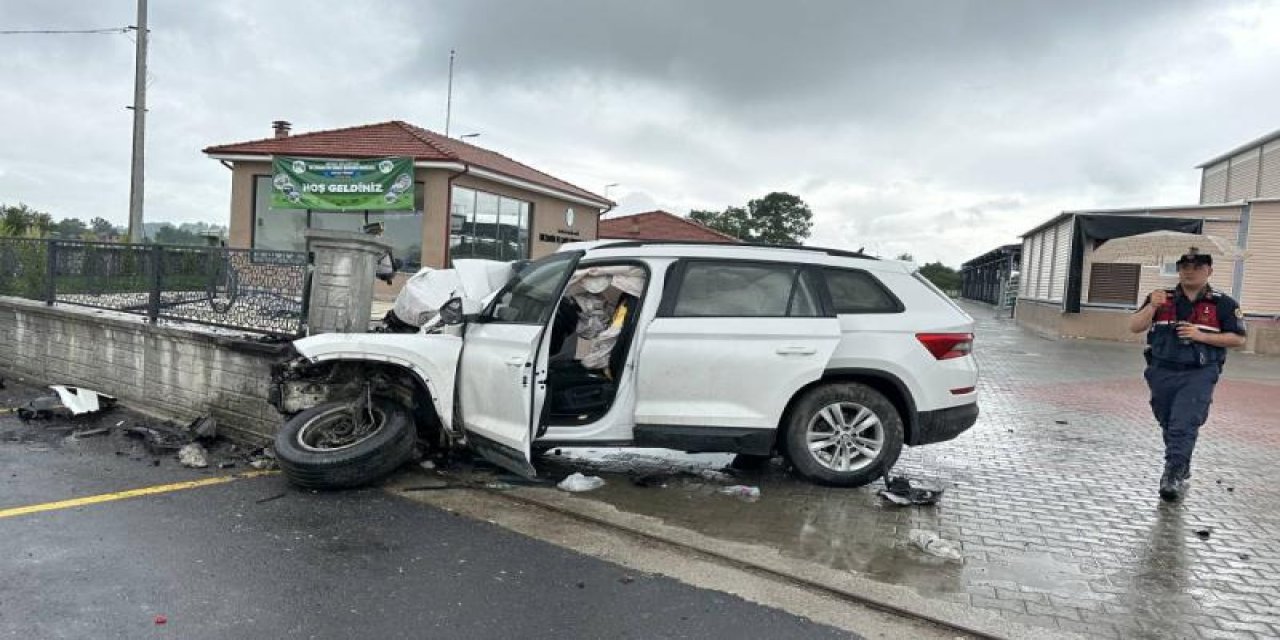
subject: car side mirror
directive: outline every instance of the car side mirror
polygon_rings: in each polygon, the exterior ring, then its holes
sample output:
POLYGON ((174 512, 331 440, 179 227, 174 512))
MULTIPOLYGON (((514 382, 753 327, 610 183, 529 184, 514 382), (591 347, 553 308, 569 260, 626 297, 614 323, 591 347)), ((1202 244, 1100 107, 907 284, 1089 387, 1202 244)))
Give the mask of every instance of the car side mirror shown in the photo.
POLYGON ((458 325, 477 316, 481 310, 480 302, 468 298, 454 297, 441 306, 438 312, 441 322, 446 325, 458 325))

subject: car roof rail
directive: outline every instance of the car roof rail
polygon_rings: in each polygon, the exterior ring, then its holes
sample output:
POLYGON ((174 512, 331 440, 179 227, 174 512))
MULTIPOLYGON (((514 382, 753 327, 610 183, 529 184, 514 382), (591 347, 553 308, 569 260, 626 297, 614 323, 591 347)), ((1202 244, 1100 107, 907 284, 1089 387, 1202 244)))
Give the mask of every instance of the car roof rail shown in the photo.
POLYGON ((866 255, 861 248, 857 252, 838 249, 799 245, 785 245, 779 244, 742 242, 738 243, 724 243, 693 241, 669 240, 623 240, 615 242, 608 242, 592 248, 605 249, 669 245, 682 246, 698 246, 730 249, 744 247, 806 251, 826 254, 831 256, 872 260, 879 260, 878 257, 866 255))

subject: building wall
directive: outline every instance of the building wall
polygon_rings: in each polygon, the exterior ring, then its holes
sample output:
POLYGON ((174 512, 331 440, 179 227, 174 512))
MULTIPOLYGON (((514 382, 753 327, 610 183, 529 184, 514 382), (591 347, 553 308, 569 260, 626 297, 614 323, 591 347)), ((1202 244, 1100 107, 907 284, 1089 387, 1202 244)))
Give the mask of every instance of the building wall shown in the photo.
POLYGON ((1203 169, 1202 174, 1200 204, 1222 203, 1226 201, 1226 195, 1229 160, 1225 160, 1203 169))
MULTIPOLYGON (((561 243, 544 239, 550 237, 571 241, 596 240, 600 210, 590 207, 451 170, 417 168, 414 181, 422 182, 426 191, 422 230, 423 265, 442 268, 447 262, 449 235, 450 178, 454 176, 453 185, 480 190, 526 201, 532 203, 530 232, 532 257, 537 258, 555 252, 561 243), (574 211, 574 225, 565 224, 565 210, 571 207, 574 211)), ((270 162, 233 162, 229 244, 237 248, 251 248, 253 232, 254 177, 260 175, 270 175, 270 162)), ((390 288, 378 289, 379 298, 398 290, 403 278, 398 278, 401 282, 390 288)))
POLYGON ((1068 218, 1052 226, 1047 227, 1025 238, 1019 285, 1021 296, 1038 300, 1061 302, 1065 294, 1073 232, 1074 218, 1068 218))
POLYGON ((1249 205, 1245 267, 1240 296, 1241 305, 1246 313, 1280 315, 1280 200, 1254 201, 1249 205))
MULTIPOLYGON (((1205 219, 1204 233, 1221 237, 1234 244, 1238 234, 1240 215, 1243 208, 1239 205, 1228 205, 1223 207, 1151 210, 1151 215, 1178 218, 1205 219)), ((1139 283, 1134 304, 1138 303, 1151 291, 1157 288, 1170 288, 1177 285, 1177 276, 1162 276, 1160 264, 1146 264, 1141 267, 1139 283)), ((1216 286, 1225 291, 1231 292, 1234 284, 1235 264, 1226 262, 1215 265, 1215 272, 1212 280, 1216 286)), ((1091 242, 1084 251, 1081 300, 1086 303, 1089 298, 1090 277, 1092 270, 1094 249, 1091 242)))
POLYGON ((1202 172, 1200 203, 1206 204, 1238 201, 1261 198, 1280 198, 1280 139, 1263 145, 1259 145, 1236 154, 1227 159, 1204 168, 1202 172))
POLYGON ((1262 166, 1260 174, 1260 185, 1258 198, 1280 198, 1280 140, 1265 144, 1262 159, 1262 166))
POLYGON ((246 342, 175 328, 147 324, 145 319, 71 307, 49 307, 34 301, 0 297, 0 375, 21 376, 46 384, 65 384, 83 387, 114 396, 129 407, 165 419, 186 422, 208 414, 217 420, 220 433, 237 439, 265 443, 271 439, 282 420, 267 400, 271 364, 281 357, 280 346, 246 342))

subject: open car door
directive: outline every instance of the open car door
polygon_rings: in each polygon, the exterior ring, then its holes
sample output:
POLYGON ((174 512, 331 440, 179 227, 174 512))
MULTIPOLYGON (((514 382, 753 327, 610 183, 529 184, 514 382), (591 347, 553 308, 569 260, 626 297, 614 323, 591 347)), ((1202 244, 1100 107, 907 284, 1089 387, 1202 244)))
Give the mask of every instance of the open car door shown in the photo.
POLYGON ((535 475, 531 460, 531 443, 545 393, 545 385, 539 383, 539 376, 545 377, 545 371, 539 371, 538 355, 550 320, 559 302, 566 283, 584 252, 574 251, 557 253, 530 264, 512 278, 495 297, 477 320, 466 328, 458 377, 459 408, 463 427, 471 447, 492 462, 528 478, 535 475))

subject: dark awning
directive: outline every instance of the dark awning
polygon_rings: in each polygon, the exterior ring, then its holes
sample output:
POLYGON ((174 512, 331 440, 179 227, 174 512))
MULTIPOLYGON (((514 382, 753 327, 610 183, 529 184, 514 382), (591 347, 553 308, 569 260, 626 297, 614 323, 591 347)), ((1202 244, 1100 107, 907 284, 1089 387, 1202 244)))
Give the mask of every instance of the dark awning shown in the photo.
POLYGON ((1076 215, 1074 225, 1075 233, 1071 253, 1065 304, 1065 311, 1071 313, 1079 312, 1081 295, 1084 247, 1086 242, 1130 236, 1155 231, 1165 230, 1199 234, 1203 228, 1203 219, 1195 219, 1168 217, 1112 215, 1076 215))

